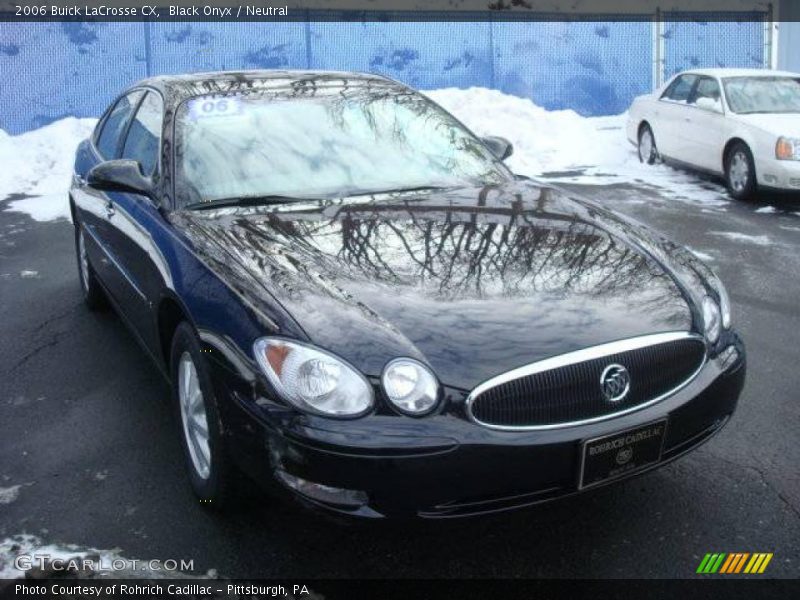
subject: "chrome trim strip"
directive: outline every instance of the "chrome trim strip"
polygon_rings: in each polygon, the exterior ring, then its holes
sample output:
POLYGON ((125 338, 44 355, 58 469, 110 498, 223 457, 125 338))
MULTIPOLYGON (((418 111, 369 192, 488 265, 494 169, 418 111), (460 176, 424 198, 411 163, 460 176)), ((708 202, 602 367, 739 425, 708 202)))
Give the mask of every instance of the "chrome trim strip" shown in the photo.
POLYGON ((698 368, 682 383, 665 393, 642 404, 609 414, 577 421, 543 425, 513 426, 488 424, 477 419, 472 412, 472 405, 481 394, 494 387, 527 376, 619 353, 680 340, 697 340, 705 345, 705 339, 700 335, 688 332, 669 332, 636 337, 603 344, 544 359, 512 370, 494 377, 480 384, 471 391, 466 400, 465 408, 467 416, 472 422, 490 429, 505 431, 526 431, 549 430, 588 424, 607 420, 646 408, 672 395, 687 386, 700 372, 709 359, 706 351, 698 368))

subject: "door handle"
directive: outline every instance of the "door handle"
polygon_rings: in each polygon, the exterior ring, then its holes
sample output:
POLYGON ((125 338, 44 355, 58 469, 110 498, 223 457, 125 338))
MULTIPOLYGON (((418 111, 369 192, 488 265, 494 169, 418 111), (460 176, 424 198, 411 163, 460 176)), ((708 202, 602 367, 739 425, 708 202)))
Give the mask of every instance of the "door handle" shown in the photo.
POLYGON ((106 214, 107 218, 112 218, 115 214, 115 209, 112 203, 108 202, 105 206, 106 214))

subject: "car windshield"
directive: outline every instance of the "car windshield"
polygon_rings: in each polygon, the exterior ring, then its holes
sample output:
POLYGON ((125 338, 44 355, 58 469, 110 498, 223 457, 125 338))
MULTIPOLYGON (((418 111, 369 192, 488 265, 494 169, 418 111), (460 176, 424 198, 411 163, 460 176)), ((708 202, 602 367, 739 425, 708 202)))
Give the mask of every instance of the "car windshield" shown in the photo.
POLYGON ((345 88, 339 87, 302 92, 286 91, 247 95, 207 96, 190 99, 179 107, 176 125, 176 160, 178 201, 182 205, 264 198, 311 198, 356 195, 409 189, 450 187, 499 183, 512 175, 471 132, 427 98, 410 90, 345 88))
POLYGON ((793 113, 800 112, 800 79, 789 77, 760 77, 737 77, 727 78, 723 80, 729 106, 732 111, 739 114, 762 113, 793 113))

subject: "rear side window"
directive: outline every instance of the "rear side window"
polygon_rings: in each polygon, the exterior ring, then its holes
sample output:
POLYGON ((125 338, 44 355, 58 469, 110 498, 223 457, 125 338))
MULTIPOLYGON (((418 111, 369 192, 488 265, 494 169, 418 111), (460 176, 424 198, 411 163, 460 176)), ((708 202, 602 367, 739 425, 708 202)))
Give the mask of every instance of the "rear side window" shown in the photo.
POLYGON ((111 159, 116 157, 117 152, 121 138, 131 115, 132 111, 142 94, 142 91, 135 91, 119 99, 114 107, 109 114, 104 123, 101 131, 97 139, 96 147, 103 158, 111 159))
POLYGON ((124 145, 121 158, 135 160, 140 163, 143 174, 147 176, 152 175, 158 163, 158 155, 160 143, 163 118, 163 104, 159 94, 152 92, 148 92, 138 109, 135 117, 131 123, 124 145))
POLYGON ((674 102, 686 103, 686 102, 697 79, 697 75, 686 74, 688 75, 681 75, 673 81, 661 97, 662 100, 666 100, 674 102))

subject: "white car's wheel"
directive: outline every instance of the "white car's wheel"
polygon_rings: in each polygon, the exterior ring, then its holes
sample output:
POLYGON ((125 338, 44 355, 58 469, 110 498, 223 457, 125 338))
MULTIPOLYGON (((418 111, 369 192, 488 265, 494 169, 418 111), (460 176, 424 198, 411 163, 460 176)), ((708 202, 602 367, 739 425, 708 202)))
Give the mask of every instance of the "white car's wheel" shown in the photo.
POLYGON ((653 133, 649 125, 646 124, 640 128, 638 139, 638 155, 640 162, 652 165, 658 160, 659 156, 653 133))
POLYGON ((756 191, 756 174, 754 162, 751 152, 747 145, 742 142, 737 142, 729 151, 726 156, 725 165, 725 172, 727 188, 732 197, 738 200, 747 200, 752 198, 756 191))

